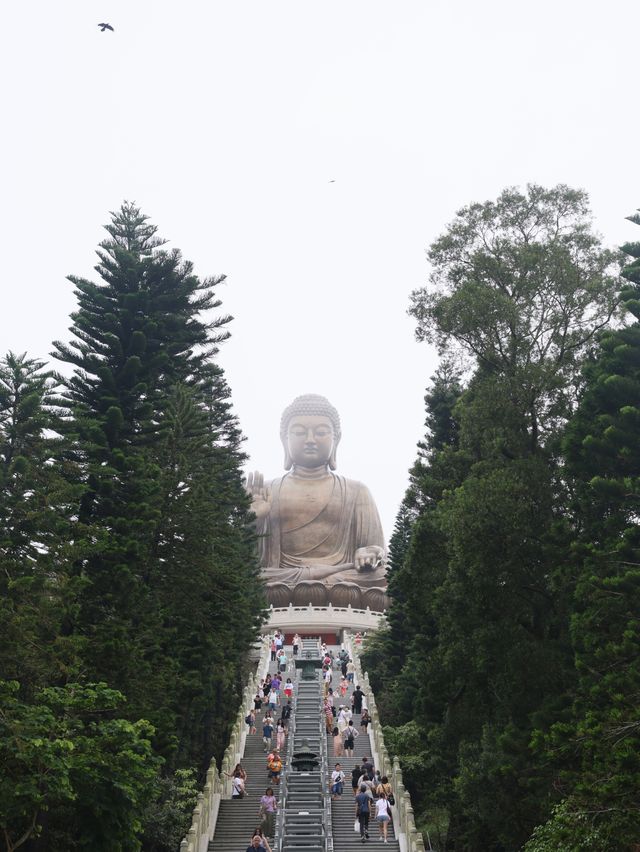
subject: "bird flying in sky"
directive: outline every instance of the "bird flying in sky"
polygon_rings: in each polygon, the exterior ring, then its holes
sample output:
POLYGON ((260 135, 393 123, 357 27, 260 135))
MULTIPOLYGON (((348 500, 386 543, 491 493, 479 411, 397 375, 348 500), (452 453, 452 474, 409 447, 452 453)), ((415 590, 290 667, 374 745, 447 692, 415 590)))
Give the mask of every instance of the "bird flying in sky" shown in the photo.
POLYGON ((114 28, 108 23, 100 23, 97 25, 101 28, 101 32, 103 32, 107 30, 114 31, 114 28))

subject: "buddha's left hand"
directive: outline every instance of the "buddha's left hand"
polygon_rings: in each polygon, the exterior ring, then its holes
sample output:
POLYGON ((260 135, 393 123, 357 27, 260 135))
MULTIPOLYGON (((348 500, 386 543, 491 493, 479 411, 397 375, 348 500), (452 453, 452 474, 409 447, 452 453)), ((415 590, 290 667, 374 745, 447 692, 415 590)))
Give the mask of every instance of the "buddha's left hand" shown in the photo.
POLYGON ((358 548, 355 553, 355 566, 357 570, 362 571, 373 570, 380 565, 384 557, 384 549, 376 545, 358 548))

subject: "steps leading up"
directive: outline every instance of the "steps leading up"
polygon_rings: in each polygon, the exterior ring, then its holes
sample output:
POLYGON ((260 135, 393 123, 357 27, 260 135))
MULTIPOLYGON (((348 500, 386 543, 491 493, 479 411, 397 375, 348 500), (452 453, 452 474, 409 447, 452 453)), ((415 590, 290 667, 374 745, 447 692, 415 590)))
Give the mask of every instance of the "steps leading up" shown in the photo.
MULTIPOLYGON (((358 833, 354 831, 355 811, 355 802, 351 782, 351 774, 354 767, 360 765, 364 756, 372 759, 371 743, 368 735, 360 727, 361 714, 353 713, 353 723, 359 734, 355 741, 354 756, 350 758, 345 756, 338 757, 333 754, 333 737, 327 733, 327 741, 330 769, 339 761, 346 777, 343 797, 331 802, 333 843, 334 852, 353 852, 358 848, 371 845, 389 852, 399 852, 399 843, 395 836, 393 821, 388 824, 388 843, 384 844, 380 835, 379 825, 375 817, 375 807, 372 802, 369 829, 370 839, 363 844, 358 833)), ((350 685, 346 695, 343 699, 337 694, 335 701, 336 708, 343 704, 351 707, 351 697, 354 685, 350 685)), ((334 677, 333 684, 339 682, 340 671, 334 677)), ((334 649, 336 656, 339 649, 334 649)))
MULTIPOLYGON (((319 677, 305 682, 292 667, 287 673, 295 682, 294 711, 291 729, 292 743, 286 742, 283 759, 306 748, 325 756, 323 765, 309 772, 291 771, 285 760, 286 784, 281 791, 274 784, 274 790, 281 812, 277 826, 282 835, 282 852, 326 852, 326 840, 332 841, 334 852, 354 852, 358 848, 372 844, 388 852, 399 852, 399 843, 395 837, 393 821, 388 824, 388 844, 383 844, 372 804, 369 832, 371 838, 363 844, 358 833, 354 831, 355 805, 351 782, 351 771, 365 756, 372 757, 369 735, 360 729, 360 714, 354 714, 353 722, 360 735, 355 740, 354 757, 333 757, 333 736, 324 732, 324 715, 322 709, 322 683, 319 677), (346 778, 343 796, 327 805, 327 777, 336 762, 340 762, 346 778), (280 801, 285 790, 284 800, 280 801)), ((209 845, 209 852, 244 852, 249 844, 253 831, 259 824, 258 811, 260 798, 270 784, 266 767, 266 757, 262 740, 263 711, 256 718, 257 734, 248 735, 242 765, 248 776, 246 787, 247 796, 243 799, 221 801, 214 839, 209 845)), ((351 685, 345 698, 336 697, 336 704, 350 704, 352 689, 351 685)), ((315 650, 316 640, 310 640, 306 647, 315 650)), ((276 664, 271 662, 270 671, 275 672, 276 664)), ((339 671, 333 682, 339 681, 339 671)))
MULTIPOLYGON (((287 773, 285 798, 283 804, 283 816, 279 824, 282 835, 282 852, 326 852, 326 842, 328 802, 325 782, 326 774, 326 754, 323 762, 323 754, 326 750, 321 724, 322 688, 317 672, 313 679, 298 678, 296 689, 296 698, 293 723, 293 742, 289 758, 296 754, 315 753, 319 762, 318 766, 301 772, 292 766, 287 773)), ((304 639, 301 650, 303 657, 309 652, 313 658, 317 656, 317 641, 304 639)))
MULTIPOLYGON (((262 738, 262 721, 266 712, 266 704, 256 715, 256 733, 247 735, 242 765, 247 774, 246 795, 244 799, 225 799, 221 801, 213 840, 209 844, 209 852, 244 852, 249 845, 254 829, 259 826, 260 820, 258 816, 259 802, 268 786, 273 786, 275 796, 279 799, 277 786, 272 784, 267 772, 265 750, 262 738)), ((273 675, 277 668, 276 663, 270 662, 269 671, 273 675)), ((294 671, 285 673, 293 679, 294 671)), ((275 746, 275 732, 272 741, 275 746)), ((276 721, 278 715, 273 714, 276 721)))

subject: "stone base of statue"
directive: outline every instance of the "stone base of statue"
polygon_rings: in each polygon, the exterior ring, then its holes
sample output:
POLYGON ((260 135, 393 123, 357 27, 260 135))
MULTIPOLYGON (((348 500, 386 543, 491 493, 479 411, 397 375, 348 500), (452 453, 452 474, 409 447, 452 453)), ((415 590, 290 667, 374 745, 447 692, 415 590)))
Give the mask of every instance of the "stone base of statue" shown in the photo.
POLYGON ((295 606, 307 606, 322 607, 330 604, 335 607, 345 607, 350 606, 354 609, 369 609, 374 612, 382 612, 388 608, 388 597, 384 588, 373 587, 362 589, 356 584, 345 582, 339 582, 333 585, 327 585, 319 581, 300 581, 294 586, 276 582, 267 584, 266 591, 269 604, 277 608, 287 607, 291 604, 295 606))

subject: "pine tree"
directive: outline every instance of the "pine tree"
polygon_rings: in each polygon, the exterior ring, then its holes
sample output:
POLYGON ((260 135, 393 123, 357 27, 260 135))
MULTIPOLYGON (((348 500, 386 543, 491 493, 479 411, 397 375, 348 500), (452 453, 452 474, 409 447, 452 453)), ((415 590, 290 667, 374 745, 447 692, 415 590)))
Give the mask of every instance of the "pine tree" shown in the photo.
POLYGON ((248 505, 240 480, 240 435, 228 401, 228 389, 214 359, 220 342, 227 338, 229 317, 219 314, 215 288, 223 278, 200 280, 178 250, 165 251, 153 225, 133 204, 125 203, 107 226, 109 236, 98 248, 100 284, 73 277, 79 305, 73 316, 71 344, 55 343, 55 356, 76 368, 70 377, 59 377, 65 388, 59 402, 67 412, 66 425, 86 480, 79 518, 91 531, 93 549, 74 568, 84 584, 73 632, 85 638, 85 662, 92 679, 101 679, 126 695, 130 718, 147 717, 156 727, 156 746, 172 766, 180 759, 205 764, 230 712, 215 697, 214 675, 227 690, 236 679, 241 659, 254 637, 262 609, 261 592, 245 526, 248 505), (234 635, 235 653, 207 657, 212 648, 227 645, 228 616, 232 612, 242 625, 241 636, 234 635), (210 669, 214 659, 221 663, 215 673, 210 669))
POLYGON ((457 484, 456 475, 459 467, 457 449, 459 428, 453 412, 462 392, 460 375, 450 362, 445 361, 437 370, 424 397, 426 436, 418 445, 418 456, 409 473, 410 483, 398 513, 389 549, 388 587, 391 599, 387 617, 387 629, 376 636, 366 657, 370 662, 370 673, 383 714, 397 722, 405 722, 413 718, 413 706, 418 678, 405 677, 400 684, 398 677, 404 668, 413 668, 415 661, 411 650, 415 648, 421 666, 433 629, 429 601, 437 582, 438 555, 442 555, 441 549, 442 539, 435 523, 435 510, 444 490, 457 484))
POLYGON ((54 382, 41 361, 10 353, 0 361, 0 671, 3 677, 20 680, 22 697, 29 698, 38 687, 68 680, 76 670, 77 648, 64 634, 63 626, 68 612, 74 608, 75 592, 68 576, 68 563, 82 553, 82 529, 72 521, 82 487, 73 482, 74 468, 65 458, 63 442, 57 434, 58 420, 52 401, 54 382))

